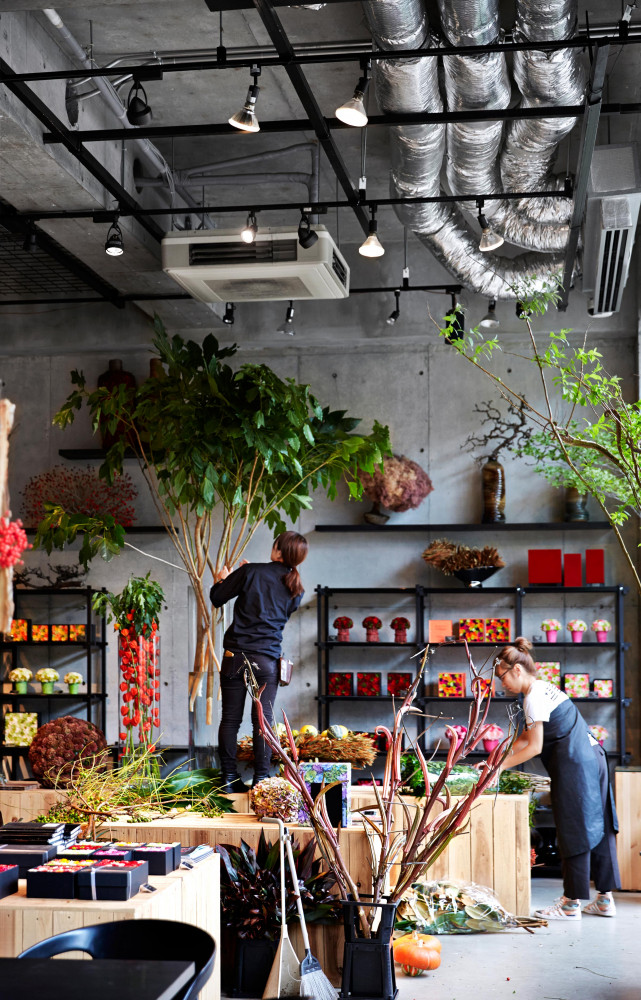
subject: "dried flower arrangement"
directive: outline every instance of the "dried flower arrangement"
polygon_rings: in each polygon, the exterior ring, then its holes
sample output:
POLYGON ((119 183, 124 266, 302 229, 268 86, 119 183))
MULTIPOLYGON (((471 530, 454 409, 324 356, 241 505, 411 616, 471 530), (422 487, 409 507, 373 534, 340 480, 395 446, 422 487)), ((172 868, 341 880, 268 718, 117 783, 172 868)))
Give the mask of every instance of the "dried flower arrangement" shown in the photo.
POLYGON ((434 489, 429 477, 418 463, 403 456, 393 455, 384 459, 382 470, 378 465, 373 473, 361 472, 359 477, 362 484, 364 494, 375 503, 395 512, 402 512, 417 508, 434 489))
POLYGON ((127 473, 115 476, 112 486, 99 477, 93 468, 75 469, 59 465, 30 479, 22 492, 22 511, 27 527, 36 527, 45 517, 47 503, 63 506, 67 514, 110 515, 120 524, 126 527, 133 524, 135 514, 133 503, 139 493, 127 473))
POLYGON ((427 564, 441 571, 446 575, 450 575, 460 570, 490 567, 502 568, 506 565, 495 546, 485 546, 481 548, 455 544, 447 539, 438 539, 433 541, 423 553, 422 557, 427 564))
MULTIPOLYGON (((346 763, 350 763, 354 769, 368 768, 373 764, 377 755, 377 750, 371 737, 364 733, 350 733, 340 739, 336 739, 322 734, 312 735, 294 734, 299 760, 304 761, 319 760, 346 763)), ((237 760, 253 762, 253 740, 250 735, 238 740, 237 760)), ((287 733, 280 735, 281 746, 287 750, 289 745, 287 733)), ((278 763, 281 759, 272 753, 272 761, 278 763)))
POLYGON ((97 727, 90 722, 73 716, 62 716, 47 723, 39 728, 29 750, 28 756, 34 776, 43 787, 64 786, 68 781, 73 767, 93 767, 97 754, 106 749, 107 745, 104 735, 97 727))

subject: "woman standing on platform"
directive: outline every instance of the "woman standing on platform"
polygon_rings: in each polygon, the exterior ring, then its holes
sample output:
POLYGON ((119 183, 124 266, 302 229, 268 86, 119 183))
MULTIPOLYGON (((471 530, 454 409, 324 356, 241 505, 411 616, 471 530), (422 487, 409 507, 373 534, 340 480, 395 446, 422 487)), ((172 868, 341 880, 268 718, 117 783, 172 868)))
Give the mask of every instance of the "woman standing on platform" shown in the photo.
POLYGON ((616 913, 611 890, 620 888, 615 836, 618 826, 612 792, 609 781, 605 751, 589 732, 587 724, 570 698, 557 687, 536 677, 536 667, 530 654, 531 642, 521 637, 502 648, 495 662, 495 674, 509 695, 523 694, 525 729, 515 741, 504 766, 512 768, 539 755, 551 779, 551 797, 562 869, 564 895, 552 905, 536 911, 536 915, 545 919, 578 920, 582 917, 580 899, 589 899, 591 874, 597 889, 597 897, 582 910, 587 914, 611 917, 616 913))
MULTIPOLYGON (((233 573, 225 567, 216 576, 210 595, 213 606, 217 608, 236 597, 232 621, 223 638, 224 654, 221 666, 222 715, 219 730, 219 752, 222 774, 227 792, 247 791, 237 772, 237 737, 243 716, 246 692, 245 679, 245 656, 251 662, 259 687, 263 687, 260 699, 266 719, 273 726, 273 708, 279 684, 279 663, 284 625, 299 606, 304 592, 297 568, 304 560, 308 551, 307 539, 294 531, 286 531, 274 540, 269 563, 251 564, 245 559, 233 573)), ((269 775, 270 752, 259 729, 254 706, 252 707, 254 765, 254 785, 269 775)))

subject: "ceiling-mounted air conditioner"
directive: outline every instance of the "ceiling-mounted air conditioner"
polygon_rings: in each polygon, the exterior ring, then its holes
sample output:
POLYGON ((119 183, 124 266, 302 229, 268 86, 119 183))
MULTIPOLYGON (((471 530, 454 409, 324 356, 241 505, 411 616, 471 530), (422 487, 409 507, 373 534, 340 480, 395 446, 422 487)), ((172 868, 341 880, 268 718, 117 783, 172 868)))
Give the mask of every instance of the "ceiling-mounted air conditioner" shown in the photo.
POLYGON ((641 173, 634 143, 595 147, 591 164, 584 228, 583 289, 590 297, 588 312, 595 316, 609 316, 619 310, 627 278, 641 201, 641 173))
POLYGON ((237 230, 192 231, 170 232, 162 240, 162 269, 195 298, 205 303, 346 298, 349 294, 349 267, 325 227, 314 225, 318 240, 306 250, 299 245, 297 230, 286 227, 260 228, 253 243, 244 243, 237 230))

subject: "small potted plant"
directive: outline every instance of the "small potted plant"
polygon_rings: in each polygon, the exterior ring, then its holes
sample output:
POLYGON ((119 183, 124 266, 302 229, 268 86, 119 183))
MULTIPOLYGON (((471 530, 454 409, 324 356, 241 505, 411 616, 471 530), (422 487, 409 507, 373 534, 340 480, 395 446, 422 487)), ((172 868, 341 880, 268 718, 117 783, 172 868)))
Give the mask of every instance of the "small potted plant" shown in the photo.
POLYGON ((578 619, 569 621, 566 627, 571 634, 573 643, 579 643, 583 640, 583 635, 587 630, 587 625, 583 620, 578 619))
POLYGON ((597 642, 603 643, 607 641, 607 634, 612 628, 611 624, 608 620, 602 619, 592 621, 591 630, 595 633, 597 642))
POLYGON ((349 630, 353 627, 353 620, 347 616, 338 616, 333 623, 333 627, 337 629, 337 637, 339 642, 350 642, 349 630))
POLYGON ((393 512, 403 512, 417 508, 432 491, 433 487, 430 478, 420 465, 404 456, 388 455, 380 466, 376 466, 374 473, 360 472, 359 477, 363 487, 363 494, 373 502, 372 510, 364 515, 365 522, 375 525, 383 525, 390 517, 381 510, 381 506, 393 512))
POLYGON ((13 668, 9 673, 9 680, 14 684, 15 693, 20 694, 26 694, 28 690, 28 683, 32 678, 32 673, 28 668, 22 667, 13 668))
POLYGON ((249 797, 251 807, 259 820, 265 817, 279 818, 285 823, 297 823, 302 803, 301 795, 286 779, 278 777, 270 777, 264 779, 251 789, 249 797))
POLYGON ((59 674, 54 668, 42 668, 36 672, 36 679, 41 685, 42 694, 47 695, 53 694, 54 690, 54 683, 59 680, 59 674))
POLYGON ((404 644, 407 643, 407 630, 410 626, 409 620, 404 617, 400 616, 394 618, 390 624, 390 626, 394 632, 394 643, 404 644))
POLYGON ((555 619, 551 618, 549 619, 545 619, 541 624, 541 629, 545 632, 547 641, 549 643, 555 643, 557 640, 557 636, 562 627, 561 622, 555 619))
POLYGON ((599 725, 593 725, 589 727, 589 730, 592 735, 602 746, 609 737, 609 732, 605 726, 599 725))
POLYGON ((382 627, 382 620, 376 616, 371 615, 364 618, 361 625, 366 629, 366 642, 379 642, 379 631, 382 627))
POLYGON ((492 724, 494 725, 488 725, 484 730, 482 740, 484 748, 487 753, 491 753, 498 746, 504 735, 503 729, 500 726, 492 724))
POLYGON ((80 685, 83 683, 83 677, 79 672, 71 671, 64 675, 64 681, 68 686, 68 692, 70 695, 74 695, 78 694, 80 685))

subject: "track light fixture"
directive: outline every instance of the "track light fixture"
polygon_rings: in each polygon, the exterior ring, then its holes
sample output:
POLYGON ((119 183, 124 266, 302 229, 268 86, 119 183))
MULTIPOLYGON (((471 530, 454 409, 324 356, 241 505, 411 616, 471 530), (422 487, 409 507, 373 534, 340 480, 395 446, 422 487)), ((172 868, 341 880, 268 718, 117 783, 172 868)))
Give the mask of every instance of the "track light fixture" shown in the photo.
POLYGON ((364 101, 370 83, 369 74, 372 65, 368 59, 361 63, 363 74, 359 79, 351 99, 346 102, 335 110, 335 114, 338 119, 346 124, 356 127, 363 127, 369 123, 364 101))
POLYGON ((483 328, 494 328, 499 326, 500 322, 496 315, 496 300, 493 299, 488 302, 488 312, 480 321, 479 325, 483 328))
POLYGON ((487 252, 498 249, 504 242, 504 238, 492 230, 486 216, 483 213, 483 199, 477 200, 478 217, 477 216, 482 232, 479 244, 479 249, 483 252, 487 252))
POLYGON ((258 230, 256 217, 253 210, 250 210, 248 214, 246 224, 241 233, 241 238, 245 243, 249 244, 254 243, 258 230))
POLYGON ((122 232, 118 223, 118 217, 116 216, 110 226, 105 244, 105 251, 108 256, 121 256, 124 252, 124 242, 122 232))
POLYGON ((225 306, 225 312, 223 318, 223 323, 230 326, 234 324, 234 317, 235 307, 234 303, 227 302, 225 306))
POLYGON ((244 106, 237 112, 228 119, 229 124, 242 131, 247 132, 256 132, 260 131, 260 126, 255 112, 255 108, 260 88, 258 87, 257 82, 261 72, 260 66, 256 65, 252 65, 250 71, 253 81, 249 88, 244 106))
POLYGON ((149 125, 152 120, 152 111, 150 106, 149 106, 146 93, 140 82, 135 80, 128 96, 126 117, 131 125, 141 127, 149 125))
POLYGON ((395 308, 389 316, 386 321, 387 325, 394 326, 400 316, 400 290, 395 290, 394 294, 395 296, 395 308))
POLYGON ((304 249, 309 249, 318 241, 318 235, 315 231, 311 229, 310 222, 307 214, 303 212, 299 223, 298 232, 298 241, 300 246, 304 249))
POLYGON ((366 257, 373 258, 382 256, 385 252, 384 248, 378 238, 377 233, 376 207, 372 205, 371 210, 371 219, 370 219, 368 236, 359 248, 359 254, 366 257))
POLYGON ((29 227, 26 232, 23 243, 23 251, 26 253, 33 254, 37 252, 38 248, 37 236, 33 228, 29 227))
POLYGON ((278 328, 277 332, 280 333, 294 336, 296 332, 294 326, 293 317, 294 319, 294 305, 292 300, 290 300, 286 312, 286 318, 282 325, 278 328))

